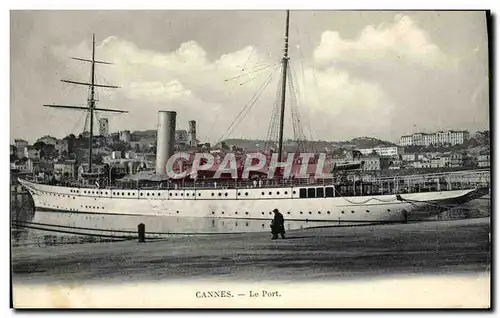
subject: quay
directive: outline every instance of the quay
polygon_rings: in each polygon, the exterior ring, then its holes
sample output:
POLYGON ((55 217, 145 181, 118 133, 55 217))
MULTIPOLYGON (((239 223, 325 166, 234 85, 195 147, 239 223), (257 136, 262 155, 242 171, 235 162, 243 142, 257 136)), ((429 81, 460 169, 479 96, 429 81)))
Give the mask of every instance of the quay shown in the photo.
POLYGON ((287 232, 287 239, 270 241, 270 233, 225 234, 205 236, 193 235, 139 243, 135 240, 116 242, 92 243, 39 247, 13 247, 12 252, 13 284, 103 284, 110 283, 208 279, 213 280, 297 282, 331 280, 372 279, 389 275, 423 275, 472 274, 489 273, 491 262, 490 217, 463 220, 441 221, 335 228, 320 228, 297 230, 287 232))

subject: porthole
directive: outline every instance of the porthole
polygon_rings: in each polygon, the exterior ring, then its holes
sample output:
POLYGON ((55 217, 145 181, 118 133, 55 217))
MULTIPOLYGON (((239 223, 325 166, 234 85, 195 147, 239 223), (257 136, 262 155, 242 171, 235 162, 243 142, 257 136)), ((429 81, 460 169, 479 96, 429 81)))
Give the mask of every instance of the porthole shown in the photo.
POLYGON ((218 192, 218 196, 221 196, 223 194, 219 193, 218 192))
POLYGON ((327 214, 330 214, 330 211, 327 211, 327 214))
POLYGON ((198 193, 198 196, 201 196, 201 193, 198 193))
POLYGON ((290 213, 291 212, 287 212, 288 216, 290 213))
POLYGON ((301 212, 300 210, 300 214, 303 214, 302 210, 301 212))
POLYGON ((262 216, 263 215, 266 213, 262 212, 262 216))
POLYGON ((186 196, 189 196, 189 193, 187 193, 186 196))
POLYGON ((127 193, 128 196, 130 196, 130 193, 127 193))
POLYGON ((355 213, 354 210, 351 210, 351 213, 355 213))
POLYGON ((169 196, 172 196, 172 193, 169 193, 169 196))
POLYGON ((147 193, 147 196, 150 196, 150 193, 147 193))
POLYGON ((285 191, 284 194, 287 195, 287 191, 285 191))
POLYGON ((246 215, 250 214, 248 213, 250 212, 245 212, 246 215))
POLYGON ((179 214, 179 211, 176 211, 177 214, 179 214))
POLYGON ((240 196, 240 192, 238 192, 237 195, 240 196))
POLYGON ((318 214, 321 214, 320 210, 319 212, 318 210, 318 214))
POLYGON ((123 197, 125 195, 123 191, 121 194, 123 197))
POLYGON ((237 213, 239 212, 235 212, 235 215, 239 214, 237 213))
POLYGON ((371 211, 367 210, 366 209, 366 213, 369 213, 371 211))
POLYGON ((210 195, 214 196, 214 193, 213 193, 210 195))
POLYGON ((267 193, 270 195, 272 195, 272 192, 267 193))
POLYGON ((248 192, 245 192, 245 196, 248 196, 248 192))
POLYGON ((162 194, 158 193, 156 194, 159 196, 162 194))
POLYGON ((175 196, 178 196, 178 193, 175 193, 175 196))
POLYGON ((273 212, 269 212, 269 215, 273 214, 271 213, 273 212))
POLYGON ((143 196, 143 193, 140 193, 140 196, 143 196))
POLYGON ((224 211, 223 211, 220 213, 224 215, 224 211))
POLYGON ((260 193, 263 195, 265 195, 265 192, 260 193))
POLYGON ((181 192, 180 194, 182 197, 184 193, 181 192))
POLYGON ((264 227, 264 224, 263 224, 260 226, 264 227))
POLYGON ((216 212, 212 211, 212 215, 216 214, 214 213, 216 212))
POLYGON ((391 210, 389 209, 387 209, 387 212, 391 212, 391 210))
POLYGON ((226 198, 228 195, 228 193, 225 193, 226 198))
POLYGON ((343 214, 346 212, 342 211, 340 212, 343 214))

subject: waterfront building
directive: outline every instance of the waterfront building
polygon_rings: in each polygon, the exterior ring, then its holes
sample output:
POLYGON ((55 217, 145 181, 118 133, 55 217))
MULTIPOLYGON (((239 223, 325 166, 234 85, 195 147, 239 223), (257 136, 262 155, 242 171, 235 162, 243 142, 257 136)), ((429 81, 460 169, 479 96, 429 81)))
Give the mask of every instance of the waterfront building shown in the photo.
POLYGON ((444 145, 451 144, 449 145, 463 144, 468 138, 470 134, 466 131, 460 131, 451 130, 447 131, 439 131, 435 133, 417 133, 410 135, 405 135, 400 138, 399 146, 421 146, 440 145, 444 145))

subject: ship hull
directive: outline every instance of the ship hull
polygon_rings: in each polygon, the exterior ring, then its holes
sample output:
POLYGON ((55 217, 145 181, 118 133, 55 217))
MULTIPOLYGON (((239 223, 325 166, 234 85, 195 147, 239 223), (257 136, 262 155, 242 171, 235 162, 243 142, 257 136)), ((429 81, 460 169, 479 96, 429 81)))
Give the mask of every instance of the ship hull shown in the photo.
MULTIPOLYGON (((425 217, 441 212, 454 203, 464 203, 482 195, 478 189, 426 192, 395 195, 372 195, 348 197, 337 196, 333 197, 309 198, 300 197, 300 190, 319 187, 248 188, 237 189, 157 190, 105 189, 74 188, 33 183, 22 179, 19 182, 32 194, 37 211, 44 211, 68 213, 75 215, 85 215, 166 217, 175 223, 197 223, 196 230, 207 226, 214 228, 225 228, 224 220, 240 221, 248 227, 262 230, 265 224, 259 221, 272 219, 272 210, 276 208, 281 211, 289 224, 294 224, 293 228, 303 227, 305 222, 309 226, 326 226, 336 224, 361 224, 387 222, 404 222, 408 216, 412 218, 421 215, 425 217)), ((186 230, 186 226, 178 226, 186 230)))

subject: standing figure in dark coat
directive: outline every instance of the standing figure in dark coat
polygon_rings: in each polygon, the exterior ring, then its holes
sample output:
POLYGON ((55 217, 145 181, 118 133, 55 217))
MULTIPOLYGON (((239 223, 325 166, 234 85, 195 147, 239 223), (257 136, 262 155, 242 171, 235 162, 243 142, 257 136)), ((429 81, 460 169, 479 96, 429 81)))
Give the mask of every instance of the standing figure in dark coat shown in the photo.
POLYGON ((274 218, 271 223, 272 240, 273 239, 277 239, 279 234, 280 234, 282 239, 286 238, 285 237, 284 218, 282 214, 277 210, 279 209, 275 209, 273 210, 274 214, 274 218))

